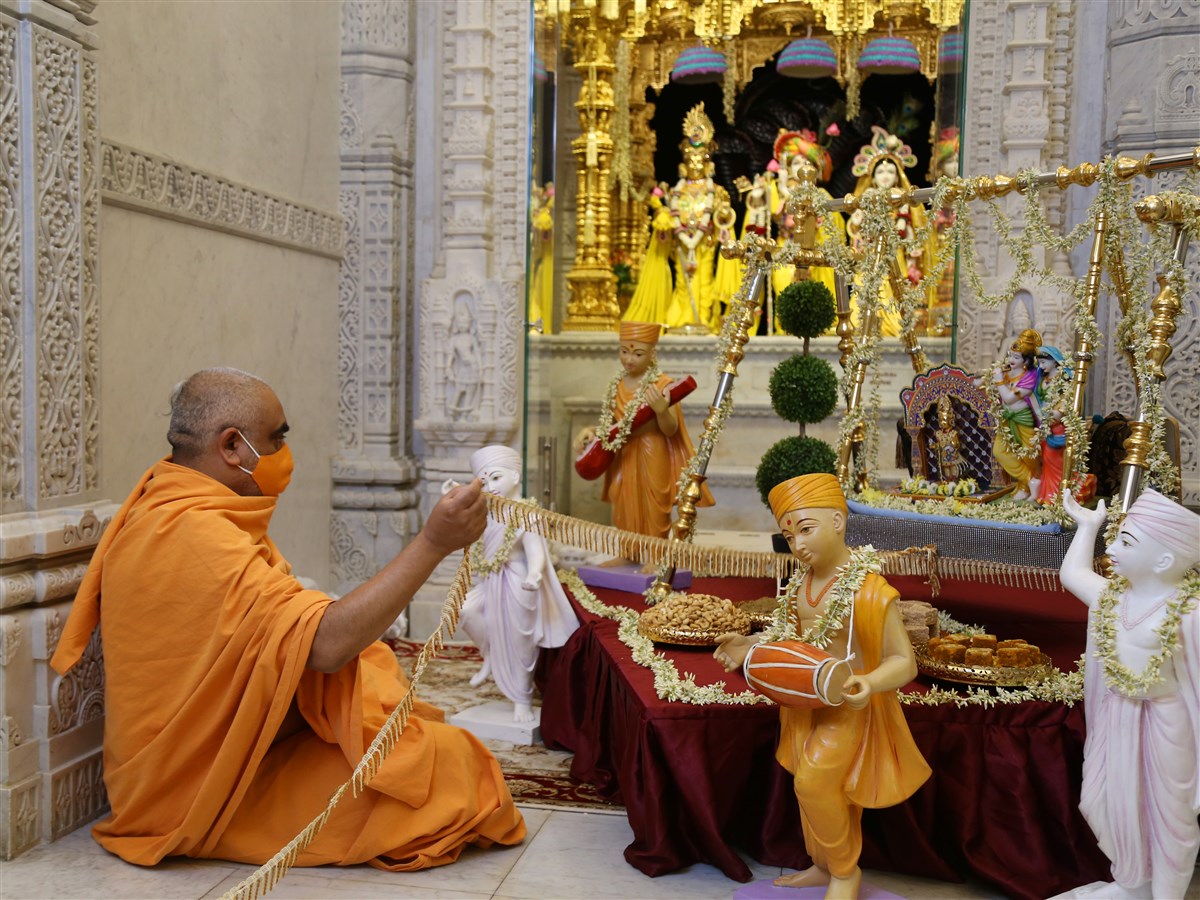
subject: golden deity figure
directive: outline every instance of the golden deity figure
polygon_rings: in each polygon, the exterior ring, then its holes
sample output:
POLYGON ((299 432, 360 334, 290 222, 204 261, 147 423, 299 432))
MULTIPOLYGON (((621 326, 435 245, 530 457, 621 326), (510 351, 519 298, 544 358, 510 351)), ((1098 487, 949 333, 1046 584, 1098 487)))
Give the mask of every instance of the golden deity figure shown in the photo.
MULTIPOLYGON (((778 223, 778 238, 781 242, 802 237, 795 232, 797 224, 786 210, 786 204, 791 195, 801 185, 800 168, 806 161, 817 171, 817 184, 827 182, 832 175, 833 163, 830 153, 812 130, 790 131, 780 129, 774 147, 774 161, 768 168, 771 210, 778 223)), ((816 225, 816 230, 812 237, 812 246, 817 248, 833 238, 844 243, 846 233, 845 218, 839 213, 825 213, 816 225)), ((796 278, 794 266, 778 266, 772 272, 772 286, 776 296, 796 278)), ((835 296, 836 288, 835 274, 832 267, 811 267, 806 277, 823 283, 835 296)), ((828 137, 837 137, 840 133, 837 123, 830 123, 823 131, 828 137)), ((822 188, 821 192, 827 199, 830 195, 822 188)), ((835 333, 831 327, 829 334, 835 333)))
POLYGON ((948 395, 943 395, 937 401, 937 426, 931 436, 937 468, 937 481, 944 483, 959 481, 962 462, 961 458, 960 437, 956 427, 952 402, 948 395))
POLYGON ((725 221, 723 210, 730 205, 727 191, 713 181, 712 153, 716 149, 713 126, 701 103, 691 109, 684 118, 684 139, 680 144, 684 159, 679 168, 680 178, 669 192, 667 204, 674 222, 676 243, 675 251, 676 277, 674 292, 667 310, 667 324, 670 329, 698 325, 714 331, 719 329, 721 312, 713 297, 717 241, 716 220, 725 221))
MULTIPOLYGON (((868 188, 910 190, 912 186, 904 170, 915 166, 917 161, 909 146, 879 126, 872 126, 873 138, 855 158, 852 173, 859 177, 853 195, 859 199, 868 188)), ((913 284, 920 281, 926 268, 936 263, 936 239, 931 229, 925 244, 907 251, 897 249, 897 261, 901 275, 913 284)), ((901 317, 899 303, 885 274, 881 287, 877 314, 883 336, 899 336, 901 332, 901 317)), ((922 206, 904 204, 892 211, 895 230, 900 239, 911 242, 927 225, 926 215, 922 206)), ((851 246, 856 252, 866 250, 862 233, 864 212, 858 208, 847 221, 847 233, 851 246)), ((936 284, 931 289, 924 305, 923 314, 936 302, 936 284)))
POLYGON ((553 280, 553 221, 554 187, 553 182, 547 182, 543 188, 534 182, 531 191, 530 224, 530 273, 528 284, 527 321, 530 327, 549 334, 552 330, 553 280))

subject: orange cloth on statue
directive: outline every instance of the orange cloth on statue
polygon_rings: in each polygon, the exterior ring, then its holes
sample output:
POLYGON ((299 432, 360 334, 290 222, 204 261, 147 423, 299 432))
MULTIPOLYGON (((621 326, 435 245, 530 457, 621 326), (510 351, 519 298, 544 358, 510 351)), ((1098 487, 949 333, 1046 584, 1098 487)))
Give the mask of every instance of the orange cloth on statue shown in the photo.
MULTIPOLYGON (((680 427, 672 437, 665 436, 653 419, 632 433, 628 441, 616 454, 605 475, 602 499, 612 504, 613 525, 621 530, 658 537, 666 537, 670 528, 671 510, 676 498, 678 476, 694 452, 678 403, 669 409, 676 416, 680 427)), ((635 392, 626 389, 623 378, 618 384, 613 413, 615 422, 620 420, 627 404, 634 401, 635 392)), ((707 486, 702 486, 700 506, 711 506, 715 502, 707 486)), ((674 380, 668 374, 659 375, 656 385, 660 392, 674 380)))
MULTIPOLYGON (((898 804, 913 794, 932 772, 913 741, 895 691, 871 694, 865 709, 853 710, 843 706, 814 709, 780 707, 781 733, 776 759, 794 777, 805 832, 806 848, 817 863, 839 877, 846 877, 857 864, 861 845, 860 808, 879 808, 898 804)), ((900 596, 881 576, 869 573, 854 600, 854 631, 859 655, 850 665, 856 674, 873 671, 882 661, 885 618, 890 604, 900 596)))
MULTIPOLYGON (((148 471, 107 528, 79 590, 51 665, 63 674, 79 660, 97 623, 102 630, 105 678, 104 778, 113 812, 92 829, 97 842, 129 862, 150 866, 173 854, 264 863, 324 809, 332 792, 344 782, 409 686, 389 648, 377 642, 336 673, 324 674, 304 667, 314 636, 331 597, 302 587, 266 532, 277 498, 239 496, 203 473, 163 460, 148 471)), ((408 725, 374 779, 358 798, 347 792, 297 865, 369 863, 381 868, 414 869, 454 862, 465 844, 518 843, 526 831, 493 757, 471 734, 441 723, 441 711, 418 701, 408 725)))

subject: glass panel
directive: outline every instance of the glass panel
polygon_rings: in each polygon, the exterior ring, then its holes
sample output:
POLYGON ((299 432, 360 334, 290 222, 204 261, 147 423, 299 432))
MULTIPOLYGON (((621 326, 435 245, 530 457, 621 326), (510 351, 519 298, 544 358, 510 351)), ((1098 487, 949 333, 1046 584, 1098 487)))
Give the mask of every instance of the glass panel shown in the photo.
MULTIPOLYGON (((732 62, 737 88, 731 117, 726 117, 724 83, 682 84, 671 80, 671 67, 684 49, 698 45, 681 4, 661 7, 649 0, 644 36, 627 31, 627 51, 618 46, 623 24, 606 31, 594 27, 601 7, 534 0, 536 25, 530 63, 533 74, 525 441, 526 494, 560 510, 593 521, 610 522, 610 508, 601 498, 602 480, 585 481, 574 472, 572 440, 584 426, 596 424, 608 381, 619 372, 615 319, 628 305, 651 260, 657 204, 670 208, 672 190, 681 179, 685 116, 700 102, 714 129, 713 180, 728 197, 734 237, 743 235, 749 206, 761 205, 764 191, 754 192, 756 179, 774 178, 780 131, 801 137, 792 150, 817 161, 827 151, 830 168, 823 186, 836 198, 866 186, 854 172, 855 158, 879 126, 908 144, 916 161, 902 173, 914 187, 930 186, 942 174, 958 174, 966 25, 939 30, 925 23, 879 21, 857 44, 843 44, 816 26, 812 33, 834 46, 843 77, 802 78, 782 76, 776 67, 782 50, 817 20, 806 4, 761 4, 746 15, 739 37, 716 44, 732 62), (897 35, 910 36, 922 54, 922 72, 861 77, 858 115, 847 118, 848 72, 869 39, 888 35, 892 23, 897 35), (578 245, 594 239, 597 230, 605 230, 605 260, 591 260, 591 275, 612 273, 616 312, 607 328, 579 322, 578 245), (581 96, 607 88, 627 106, 591 119, 581 96), (598 181, 608 184, 607 205, 597 216, 589 215, 598 181), (592 15, 590 41, 571 46, 581 16, 592 15), (604 167, 628 174, 624 197, 617 178, 596 175, 604 167), (590 192, 589 206, 576 202, 581 191, 590 192), (651 199, 654 186, 662 187, 662 201, 651 199), (572 12, 548 16, 547 6, 572 12), (596 42, 607 42, 605 52, 596 55, 596 42)), ((662 369, 670 374, 695 373, 700 384, 686 413, 693 442, 697 442, 714 381, 716 338, 704 333, 662 339, 662 369)), ((794 337, 771 335, 773 315, 762 315, 739 380, 738 401, 750 407, 766 405, 766 376, 777 361, 797 350, 794 337)), ((933 366, 952 359, 956 282, 953 265, 938 285, 932 286, 917 329, 933 366)), ((738 421, 734 414, 713 463, 752 470, 764 449, 752 430, 767 428, 763 418, 738 421)), ((668 288, 687 301, 696 298, 696 277, 674 232, 680 225, 678 207, 667 256, 668 288)), ((912 379, 898 338, 888 338, 882 391, 888 396, 912 379)), ((718 496, 719 520, 754 492, 740 474, 741 493, 733 502, 718 496)), ((821 352, 836 363, 835 339, 828 337, 821 352)), ((774 237, 785 224, 776 214, 765 226, 774 237)), ((930 210, 935 235, 950 223, 930 210)), ((777 283, 780 289, 791 279, 785 272, 777 283)))

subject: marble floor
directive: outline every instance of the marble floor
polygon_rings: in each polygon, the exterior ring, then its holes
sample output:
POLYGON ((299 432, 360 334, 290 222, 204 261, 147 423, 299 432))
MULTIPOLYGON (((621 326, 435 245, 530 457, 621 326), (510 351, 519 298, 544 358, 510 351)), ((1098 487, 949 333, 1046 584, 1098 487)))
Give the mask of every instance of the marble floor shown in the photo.
MULTIPOLYGON (((366 867, 293 869, 269 896, 273 898, 301 900, 397 898, 525 900, 529 898, 611 898, 615 900, 701 900, 705 898, 730 898, 741 885, 731 881, 714 868, 703 864, 652 880, 624 862, 622 852, 633 836, 624 815, 522 807, 529 831, 524 845, 507 849, 468 850, 456 865, 415 873, 389 873, 366 867)), ((53 844, 42 846, 0 866, 0 899, 11 900, 46 898, 77 900, 192 900, 219 897, 253 872, 253 867, 217 861, 171 861, 150 869, 129 865, 101 850, 85 827, 53 844)), ((998 898, 1003 896, 978 885, 951 884, 868 871, 865 882, 907 898, 998 898)), ((782 870, 749 861, 756 880, 776 877, 782 870)))

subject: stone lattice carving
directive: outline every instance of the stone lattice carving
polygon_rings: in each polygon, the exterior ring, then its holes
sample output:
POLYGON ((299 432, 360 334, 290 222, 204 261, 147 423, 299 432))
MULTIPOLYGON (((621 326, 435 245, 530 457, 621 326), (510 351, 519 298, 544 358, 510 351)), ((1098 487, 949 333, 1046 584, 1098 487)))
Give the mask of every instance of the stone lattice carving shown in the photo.
POLYGON ((1145 26, 1154 26, 1164 24, 1178 24, 1181 19, 1194 18, 1200 11, 1200 4, 1195 0, 1121 0, 1112 7, 1112 38, 1119 41, 1127 30, 1143 31, 1145 26))
POLYGON ((0 749, 7 750, 12 750, 19 746, 22 742, 22 737, 16 719, 10 716, 0 716, 0 749))
POLYGON ((338 216, 232 182, 222 177, 110 141, 104 141, 102 148, 102 191, 105 202, 127 207, 205 227, 337 259, 341 257, 342 239, 341 223, 338 216))
MULTIPOLYGON (((1156 118, 1161 123, 1183 122, 1189 124, 1191 136, 1195 138, 1196 124, 1200 119, 1200 52, 1192 52, 1179 55, 1170 60, 1165 69, 1159 76, 1156 94, 1156 118)), ((1196 30, 1200 33, 1200 20, 1196 30)))
POLYGON ((339 273, 339 305, 338 312, 339 328, 338 361, 339 394, 338 405, 338 445, 341 452, 353 452, 361 449, 361 377, 359 369, 359 349, 361 342, 360 287, 358 274, 361 266, 359 207, 357 191, 343 189, 340 193, 339 206, 345 228, 345 240, 343 260, 339 273))
POLYGON ((41 779, 32 779, 12 789, 9 798, 8 834, 6 838, 0 838, 0 848, 4 858, 12 858, 37 845, 41 835, 41 779))
POLYGON ((11 616, 2 616, 0 620, 0 667, 6 666, 15 659, 22 642, 23 630, 19 620, 11 616))
POLYGON ((100 632, 98 629, 93 635, 80 660, 65 676, 59 676, 54 680, 48 723, 48 729, 51 736, 58 735, 86 722, 101 718, 104 712, 104 674, 100 632))
POLYGON ((393 3, 388 0, 346 0, 342 5, 341 33, 343 51, 349 53, 378 49, 408 48, 409 14, 402 4, 393 3))

